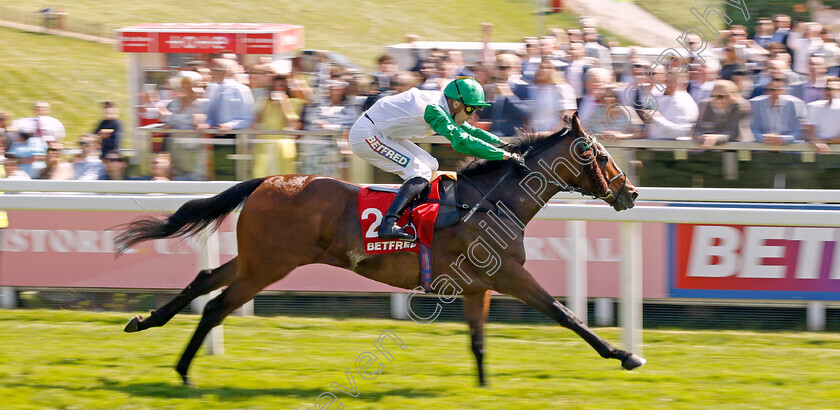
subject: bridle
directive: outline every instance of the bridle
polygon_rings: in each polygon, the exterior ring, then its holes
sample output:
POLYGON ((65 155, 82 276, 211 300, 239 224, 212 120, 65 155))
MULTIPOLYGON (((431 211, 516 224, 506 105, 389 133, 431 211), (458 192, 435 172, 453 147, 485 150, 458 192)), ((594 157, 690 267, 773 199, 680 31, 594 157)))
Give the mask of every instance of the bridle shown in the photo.
MULTIPOLYGON (((619 173, 607 181, 605 176, 607 189, 604 193, 600 194, 567 184, 563 181, 557 181, 547 178, 541 172, 536 172, 537 177, 568 192, 577 192, 584 196, 588 196, 597 199, 603 200, 610 205, 614 204, 625 190, 627 183, 627 175, 616 165, 619 173), (624 176, 623 184, 616 195, 608 186, 617 179, 624 176)), ((476 211, 482 211, 486 212, 489 210, 479 207, 488 197, 507 177, 515 168, 511 165, 503 176, 497 180, 496 184, 491 189, 485 193, 472 181, 464 175, 459 175, 459 179, 463 179, 475 188, 483 197, 472 206, 465 204, 444 204, 458 207, 464 210, 470 210, 462 220, 466 223, 476 211)), ((580 151, 581 154, 591 150, 596 162, 598 152, 593 140, 587 139, 587 143, 580 151)), ((530 147, 521 154, 523 159, 531 155, 531 156, 549 147, 547 144, 538 148, 530 147)), ((592 166, 599 166, 590 164, 581 164, 581 168, 592 166)), ((570 132, 568 129, 566 133, 570 132)))
MULTIPOLYGON (((611 205, 617 201, 626 189, 627 181, 627 175, 615 164, 616 169, 620 172, 607 180, 605 176, 607 190, 602 193, 597 193, 560 181, 550 179, 538 171, 537 176, 548 183, 558 187, 567 192, 576 192, 584 196, 602 200, 611 205), (609 187, 613 182, 622 176, 624 177, 622 185, 618 192, 614 194, 609 187)), ((581 155, 591 150, 593 157, 593 161, 597 161, 599 152, 592 139, 586 139, 586 143, 579 151, 581 155)), ((524 159, 528 154, 533 155, 547 148, 547 145, 531 152, 531 150, 522 155, 524 159)), ((599 166, 588 163, 586 164, 581 164, 581 169, 592 166, 599 166)))

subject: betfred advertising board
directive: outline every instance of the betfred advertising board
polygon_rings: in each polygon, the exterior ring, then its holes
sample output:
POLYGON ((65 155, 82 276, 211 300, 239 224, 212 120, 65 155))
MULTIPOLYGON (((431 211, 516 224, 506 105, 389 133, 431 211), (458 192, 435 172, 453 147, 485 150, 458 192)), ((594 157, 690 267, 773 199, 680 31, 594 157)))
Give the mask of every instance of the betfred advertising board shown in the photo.
MULTIPOLYGON (((138 212, 48 211, 8 211, 10 226, 0 231, 0 286, 35 287, 146 289, 182 289, 192 281, 198 272, 197 261, 198 245, 193 240, 165 239, 142 242, 129 252, 116 258, 113 247, 113 239, 119 232, 119 226, 145 214, 138 212)), ((566 296, 566 269, 571 247, 564 221, 534 220, 527 228, 524 242, 527 258, 526 268, 549 293, 556 296, 566 296)), ((587 228, 588 294, 592 297, 618 297, 620 293, 620 254, 617 223, 589 222, 587 228)), ((403 291, 368 279, 347 270, 320 264, 298 267, 284 279, 269 286, 267 290, 290 291, 390 292, 403 291)), ((666 224, 642 224, 645 241, 643 258, 644 266, 643 296, 647 298, 662 298, 666 296, 666 224)), ((219 248, 221 263, 236 256, 235 214, 231 214, 219 230, 219 248)), ((419 263, 412 268, 419 271, 419 263)))
POLYGON ((683 224, 671 226, 670 297, 709 298, 826 300, 840 300, 840 228, 698 225, 683 224))

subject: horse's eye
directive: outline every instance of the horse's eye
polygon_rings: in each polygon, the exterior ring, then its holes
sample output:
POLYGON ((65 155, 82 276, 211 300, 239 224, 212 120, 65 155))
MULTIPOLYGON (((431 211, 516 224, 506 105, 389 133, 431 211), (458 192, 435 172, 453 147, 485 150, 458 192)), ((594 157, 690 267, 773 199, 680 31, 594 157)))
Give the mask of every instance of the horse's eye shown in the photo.
POLYGON ((605 155, 599 155, 597 158, 597 160, 601 163, 606 163, 608 161, 608 157, 605 155))

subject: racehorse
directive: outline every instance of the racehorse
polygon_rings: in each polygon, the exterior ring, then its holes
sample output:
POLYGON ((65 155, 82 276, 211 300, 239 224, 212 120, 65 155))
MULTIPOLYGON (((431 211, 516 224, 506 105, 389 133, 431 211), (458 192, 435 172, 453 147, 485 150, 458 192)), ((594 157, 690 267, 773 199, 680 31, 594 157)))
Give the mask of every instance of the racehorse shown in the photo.
MULTIPOLYGON (((327 177, 292 175, 281 175, 242 182, 213 197, 189 201, 167 218, 147 216, 130 223, 114 241, 120 253, 140 241, 170 237, 190 237, 208 227, 217 228, 226 215, 242 204, 237 227, 238 256, 215 269, 202 271, 180 294, 145 318, 134 316, 124 328, 128 333, 163 325, 197 297, 227 285, 224 291, 207 303, 195 332, 175 368, 185 384, 189 384, 188 368, 208 332, 228 315, 270 284, 282 279, 297 267, 318 262, 351 270, 365 277, 399 288, 416 289, 420 283, 418 255, 410 252, 368 255, 364 252, 357 202, 360 186, 327 177)), ((513 296, 575 332, 594 348, 601 357, 619 360, 624 369, 631 370, 646 363, 642 357, 614 347, 594 333, 571 311, 542 288, 525 268, 524 227, 550 198, 562 190, 575 191, 601 199, 618 211, 633 207, 638 193, 601 144, 582 129, 577 113, 566 119, 568 126, 554 133, 535 134, 523 133, 505 148, 523 154, 527 165, 533 172, 527 174, 506 161, 474 160, 459 170, 456 188, 463 203, 482 205, 483 212, 470 213, 455 225, 435 230, 432 250, 433 272, 438 277, 458 260, 459 273, 450 277, 459 288, 471 334, 471 347, 476 359, 479 384, 485 385, 483 362, 483 325, 488 314, 491 290, 513 296), (487 224, 496 224, 498 232, 506 229, 507 238, 497 232, 496 240, 510 238, 510 242, 492 246, 499 257, 498 270, 491 275, 472 261, 459 260, 478 236, 487 235, 487 224)))

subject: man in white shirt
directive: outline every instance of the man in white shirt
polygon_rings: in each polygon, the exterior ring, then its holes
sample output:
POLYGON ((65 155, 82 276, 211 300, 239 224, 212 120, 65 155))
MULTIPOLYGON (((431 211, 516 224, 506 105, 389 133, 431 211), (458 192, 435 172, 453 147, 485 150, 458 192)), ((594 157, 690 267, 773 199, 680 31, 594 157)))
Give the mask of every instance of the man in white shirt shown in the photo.
POLYGON ((821 99, 807 104, 808 117, 804 125, 806 139, 814 145, 816 149, 822 152, 827 152, 829 149, 826 144, 833 143, 840 143, 840 78, 836 77, 829 77, 827 87, 826 99, 821 99))
POLYGON ((688 80, 688 73, 683 72, 676 76, 666 76, 666 89, 663 95, 657 98, 658 104, 658 110, 650 118, 646 130, 646 137, 652 139, 668 139, 689 138, 699 115, 698 105, 686 91, 688 80))
POLYGON ((50 104, 43 101, 39 101, 34 104, 34 117, 18 119, 15 123, 15 127, 22 132, 29 133, 36 137, 40 137, 44 142, 48 143, 56 141, 62 141, 66 135, 63 125, 59 120, 49 115, 50 113, 50 104))
POLYGON ((821 50, 824 44, 821 35, 822 27, 819 23, 813 22, 806 22, 804 23, 798 23, 794 31, 791 32, 787 40, 787 45, 793 52, 793 62, 792 67, 795 72, 802 74, 808 74, 808 60, 810 56, 816 52, 821 50))

